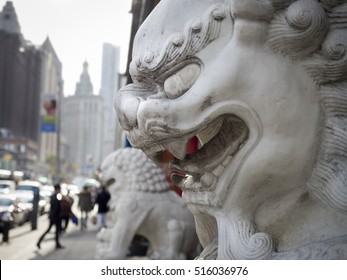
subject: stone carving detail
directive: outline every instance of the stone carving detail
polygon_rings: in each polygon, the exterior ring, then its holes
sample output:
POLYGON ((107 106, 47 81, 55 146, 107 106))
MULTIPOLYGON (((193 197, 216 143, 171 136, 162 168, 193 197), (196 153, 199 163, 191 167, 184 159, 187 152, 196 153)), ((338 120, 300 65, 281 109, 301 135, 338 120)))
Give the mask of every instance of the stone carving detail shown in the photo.
POLYGON ((151 246, 147 256, 152 259, 183 259, 195 257, 197 245, 197 237, 195 231, 194 220, 192 215, 176 193, 169 190, 163 171, 158 167, 140 150, 129 148, 123 148, 112 153, 104 159, 101 168, 101 177, 107 184, 111 194, 111 202, 107 228, 101 230, 98 234, 98 239, 96 259, 126 259, 128 249, 135 234, 139 234, 147 238, 151 246))
POLYGON ((134 83, 120 90, 115 97, 115 108, 133 146, 141 149, 156 163, 162 150, 169 150, 176 158, 169 164, 177 173, 172 175, 174 182, 183 188, 183 198, 195 217, 197 234, 204 249, 199 258, 212 259, 347 259, 346 247, 347 241, 347 89, 347 2, 342 0, 232 0, 228 1, 210 0, 189 0, 173 1, 165 0, 160 2, 138 31, 135 39, 131 69, 134 83), (200 139, 200 149, 194 153, 186 154, 186 145, 194 135, 200 139))
POLYGON ((172 66, 177 67, 182 63, 186 64, 187 60, 213 40, 218 36, 220 29, 220 23, 227 15, 228 8, 227 5, 221 4, 217 4, 206 11, 202 19, 193 19, 187 23, 182 33, 178 33, 171 35, 165 43, 164 50, 158 57, 155 57, 154 53, 150 51, 146 52, 143 56, 136 57, 129 67, 133 78, 141 79, 140 74, 145 72, 145 77, 150 78, 154 80, 158 80, 158 70, 163 71, 171 70, 172 66))

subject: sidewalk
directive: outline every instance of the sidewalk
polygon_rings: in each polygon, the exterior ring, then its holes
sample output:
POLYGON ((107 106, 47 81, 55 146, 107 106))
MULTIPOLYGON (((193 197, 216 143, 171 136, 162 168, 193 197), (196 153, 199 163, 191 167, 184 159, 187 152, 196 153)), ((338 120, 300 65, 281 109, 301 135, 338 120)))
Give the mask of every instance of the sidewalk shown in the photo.
POLYGON ((40 251, 36 246, 37 241, 43 232, 47 229, 49 221, 47 215, 42 215, 38 220, 37 230, 32 231, 30 223, 27 223, 22 226, 14 228, 10 230, 10 244, 0 244, 0 259, 3 260, 93 260, 95 255, 97 226, 93 225, 89 222, 87 230, 81 231, 79 226, 77 226, 70 222, 66 233, 61 236, 61 243, 66 249, 55 249, 54 233, 55 231, 54 226, 47 235, 41 245, 40 251))

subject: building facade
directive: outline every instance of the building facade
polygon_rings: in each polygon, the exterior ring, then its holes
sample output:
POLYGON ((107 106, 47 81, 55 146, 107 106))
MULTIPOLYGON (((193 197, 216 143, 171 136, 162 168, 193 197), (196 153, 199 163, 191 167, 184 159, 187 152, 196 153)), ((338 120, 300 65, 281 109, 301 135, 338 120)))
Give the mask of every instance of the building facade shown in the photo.
POLYGON ((57 143, 60 142, 58 138, 59 126, 60 99, 63 94, 62 63, 60 61, 48 36, 40 48, 42 54, 41 89, 40 114, 40 151, 39 155, 40 161, 44 162, 57 157, 58 149, 57 143))
POLYGON ((0 18, 0 96, 1 100, 0 107, 0 127, 9 128, 16 137, 23 137, 38 142, 39 136, 39 107, 40 103, 41 63, 42 58, 40 50, 23 38, 14 8, 11 2, 7 2, 1 14, 0 18))
POLYGON ((25 171, 30 172, 34 172, 33 161, 37 160, 38 154, 39 132, 40 93, 41 83, 41 69, 42 55, 40 50, 30 42, 24 39, 21 30, 14 7, 12 2, 7 1, 0 13, 0 127, 11 132, 11 137, 2 137, 0 151, 0 164, 9 164, 14 168, 21 168, 25 171), (30 157, 22 159, 28 154, 23 151, 30 151, 30 157))
POLYGON ((61 124, 62 132, 69 147, 69 158, 67 160, 70 166, 69 171, 75 171, 75 175, 79 175, 87 177, 92 177, 94 171, 99 165, 102 158, 102 151, 104 124, 104 106, 101 96, 94 95, 93 88, 88 71, 88 63, 84 62, 83 67, 83 71, 80 77, 80 81, 76 84, 76 90, 74 95, 63 98, 61 124))
POLYGON ((112 152, 117 148, 121 147, 121 136, 122 130, 117 118, 116 111, 114 110, 113 103, 114 95, 118 90, 120 86, 120 76, 119 72, 120 58, 120 48, 108 43, 103 43, 102 63, 102 67, 101 86, 99 94, 102 97, 104 106, 105 117, 104 124, 104 137, 102 153, 103 158, 112 152))

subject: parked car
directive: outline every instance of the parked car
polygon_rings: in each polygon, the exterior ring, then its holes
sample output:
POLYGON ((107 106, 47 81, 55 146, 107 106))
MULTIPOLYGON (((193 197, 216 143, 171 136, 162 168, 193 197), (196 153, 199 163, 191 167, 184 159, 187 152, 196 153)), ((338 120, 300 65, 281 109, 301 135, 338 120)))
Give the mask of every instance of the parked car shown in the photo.
POLYGON ((16 191, 32 191, 32 192, 36 190, 36 191, 40 192, 41 188, 42 188, 42 184, 40 182, 31 180, 25 180, 18 182, 18 183, 16 187, 16 191))
POLYGON ((28 219, 29 215, 29 209, 25 208, 25 206, 20 204, 21 203, 17 200, 16 200, 15 196, 11 195, 4 194, 0 194, 0 216, 1 216, 6 212, 10 213, 13 219, 12 223, 11 221, 11 226, 20 225, 24 224, 28 219))
POLYGON ((50 198, 48 201, 44 196, 40 195, 39 198, 39 213, 40 215, 44 215, 44 214, 49 212, 50 206, 50 198))
POLYGON ((41 187, 40 193, 42 196, 50 198, 51 196, 55 191, 53 186, 51 185, 44 185, 43 187, 42 185, 42 189, 41 187))
POLYGON ((42 188, 40 192, 40 194, 46 201, 47 202, 46 207, 49 208, 50 206, 50 200, 51 196, 54 192, 54 187, 50 185, 45 185, 43 186, 42 187, 42 188))
POLYGON ((4 169, 0 169, 0 179, 5 180, 10 180, 12 176, 12 172, 9 170, 4 169))
MULTIPOLYGON (((32 192, 24 191, 17 191, 13 193, 17 201, 19 201, 21 205, 22 205, 26 208, 29 209, 29 216, 33 214, 32 213, 34 208, 33 202, 34 198, 34 196, 32 192)), ((38 210, 38 215, 42 215, 48 212, 49 210, 49 205, 45 198, 41 195, 39 195, 38 210)))
POLYGON ((80 190, 80 189, 77 185, 71 184, 67 184, 63 183, 62 185, 61 183, 61 191, 62 195, 68 195, 72 197, 73 197, 79 194, 80 190))
POLYGON ((80 192, 80 190, 78 186, 73 184, 69 184, 67 188, 68 188, 69 192, 70 195, 73 196, 78 195, 80 192))
POLYGON ((39 181, 31 180, 24 180, 22 181, 21 181, 17 184, 15 194, 17 198, 29 208, 33 211, 33 203, 34 193, 36 193, 40 195, 39 204, 38 214, 41 215, 47 212, 48 202, 41 194, 42 189, 42 185, 39 181))
POLYGON ((15 191, 15 189, 16 185, 14 181, 8 180, 0 180, 0 194, 8 194, 14 191, 15 191))

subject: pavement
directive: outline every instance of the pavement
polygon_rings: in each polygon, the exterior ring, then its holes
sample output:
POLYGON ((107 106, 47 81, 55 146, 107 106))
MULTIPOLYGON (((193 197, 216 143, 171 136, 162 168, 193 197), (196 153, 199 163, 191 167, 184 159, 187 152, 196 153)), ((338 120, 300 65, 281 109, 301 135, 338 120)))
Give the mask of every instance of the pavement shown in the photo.
MULTIPOLYGON (((53 226, 51 232, 46 235, 44 240, 41 243, 41 249, 39 250, 36 246, 37 241, 44 231, 48 228, 49 222, 47 213, 44 215, 39 217, 36 230, 32 230, 29 222, 21 226, 16 227, 10 230, 9 239, 9 243, 0 243, 0 260, 94 260, 95 257, 97 226, 92 224, 89 219, 88 228, 82 231, 81 231, 80 227, 70 222, 66 231, 60 238, 61 244, 66 248, 62 249, 55 249, 54 235, 55 229, 53 226)), ((0 241, 2 238, 1 233, 0 235, 0 241)))

